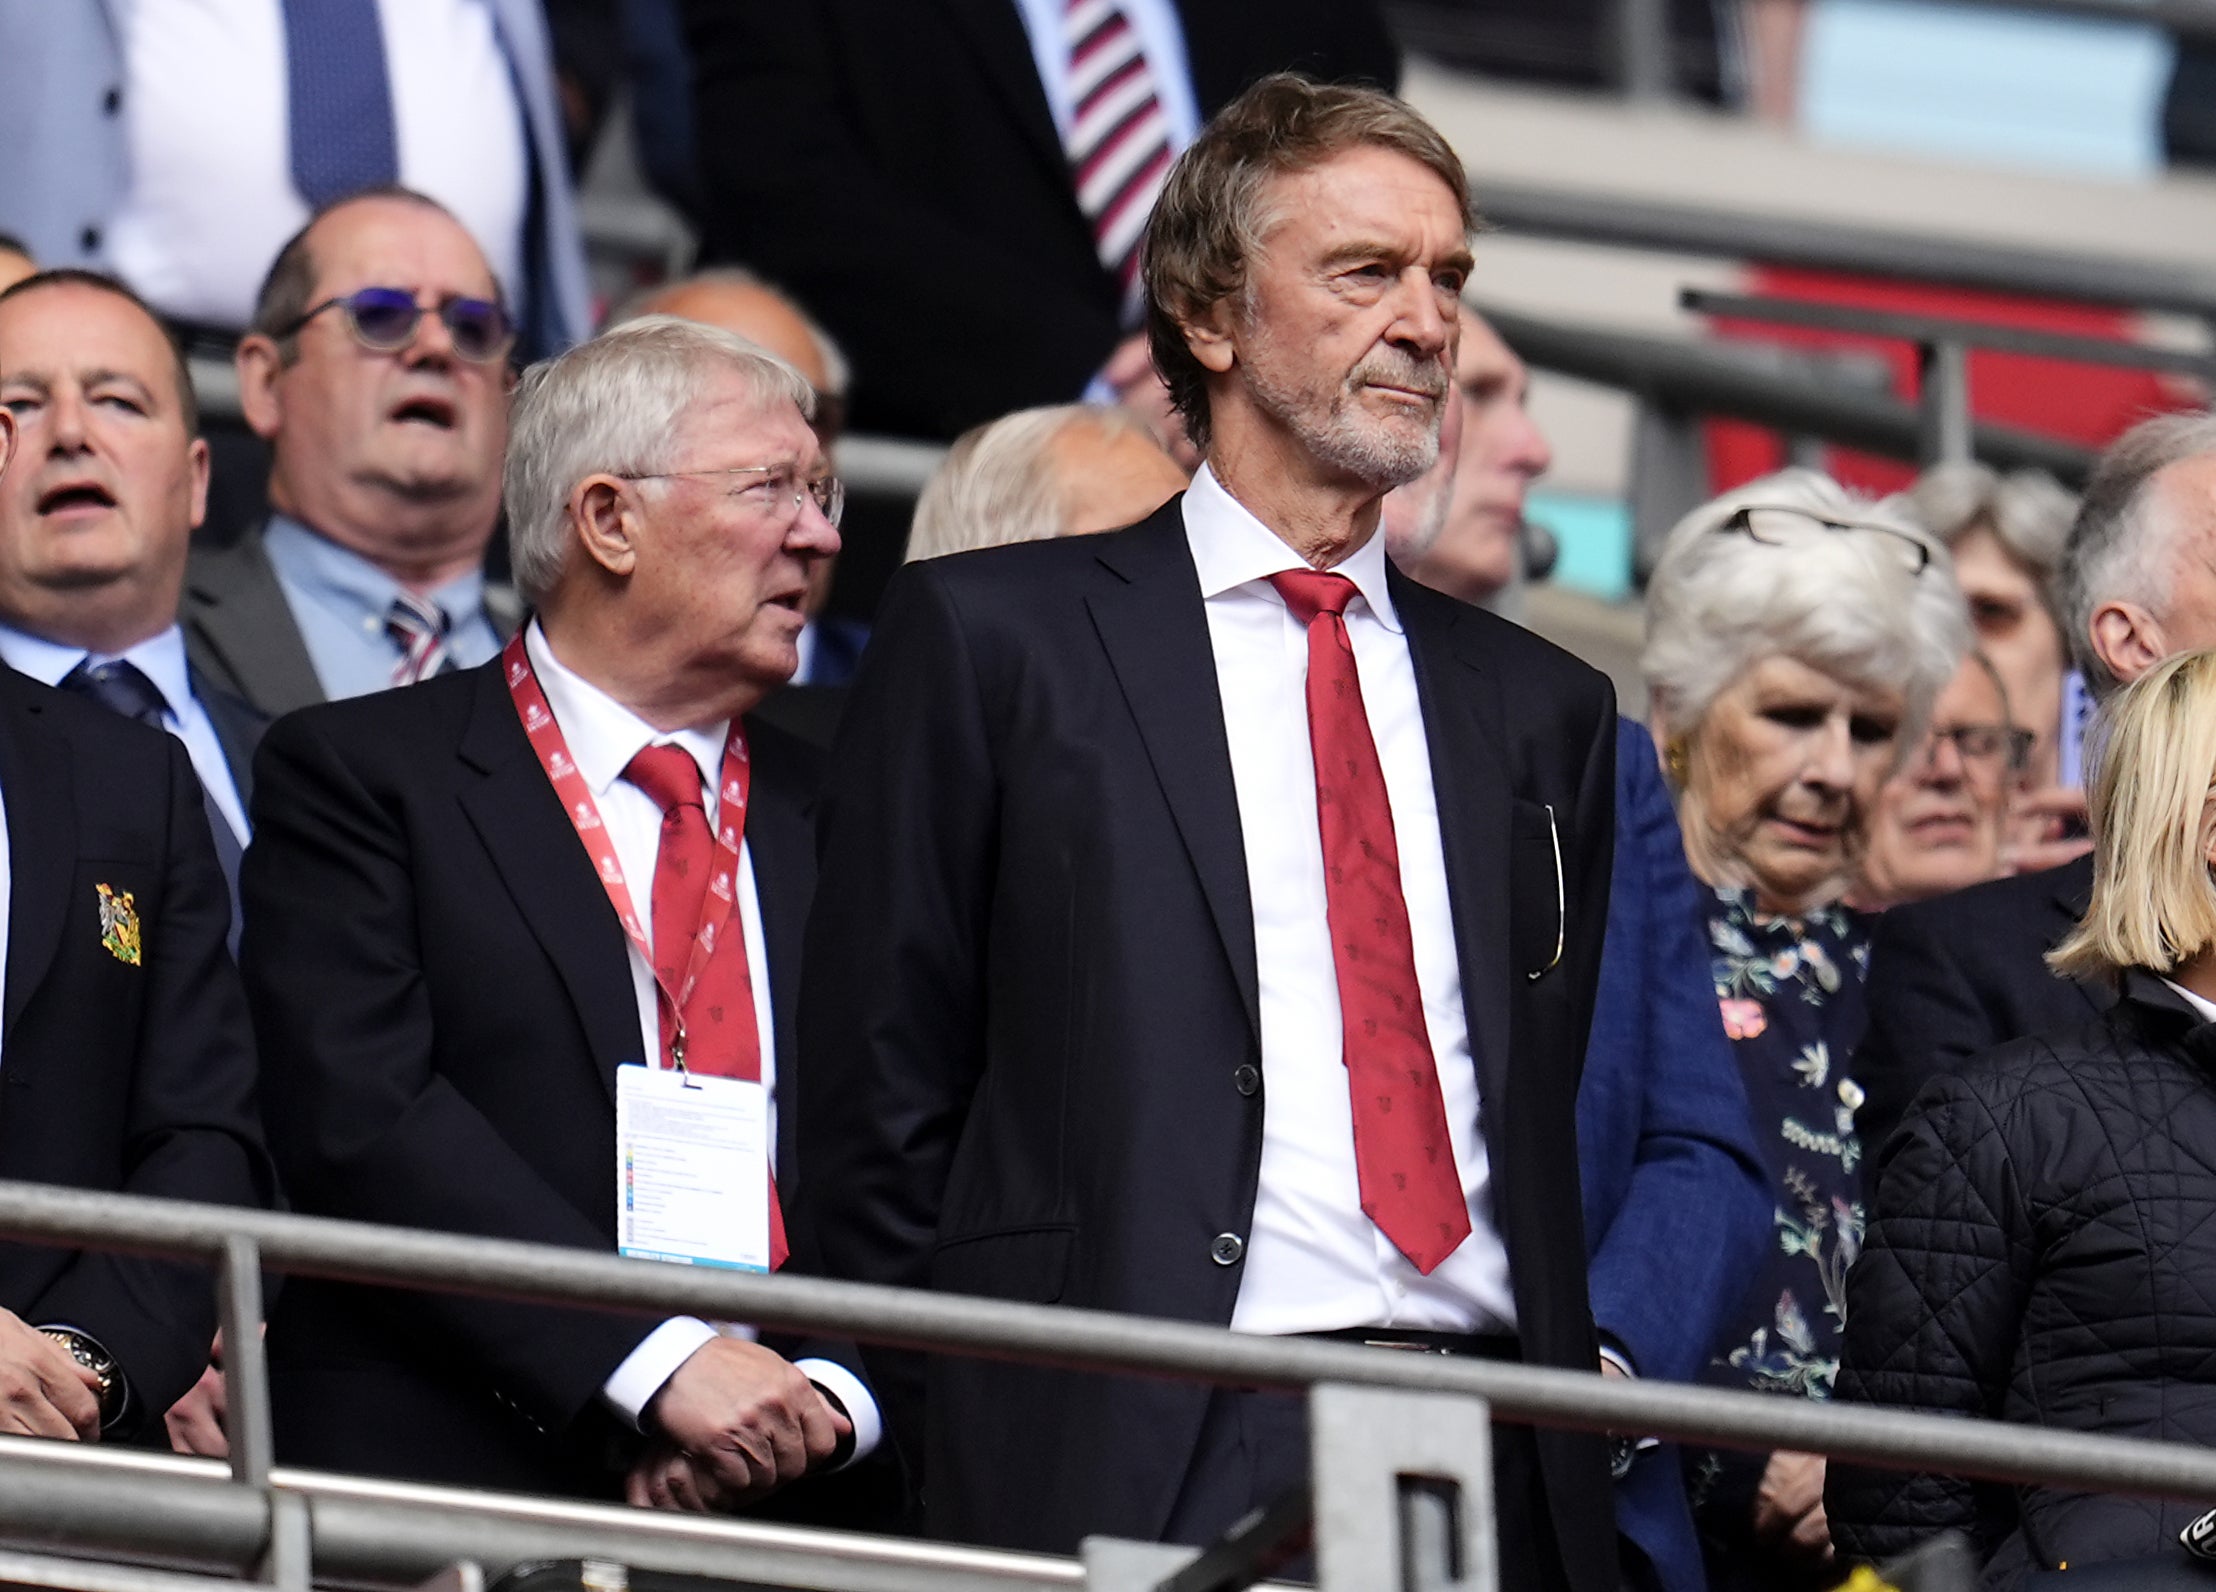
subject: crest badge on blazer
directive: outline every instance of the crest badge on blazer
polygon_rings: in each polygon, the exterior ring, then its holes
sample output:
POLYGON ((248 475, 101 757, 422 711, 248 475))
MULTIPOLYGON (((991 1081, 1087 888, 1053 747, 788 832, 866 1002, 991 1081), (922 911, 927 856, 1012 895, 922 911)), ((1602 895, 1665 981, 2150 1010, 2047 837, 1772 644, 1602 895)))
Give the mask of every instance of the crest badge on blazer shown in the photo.
POLYGON ((142 965, 141 927, 132 892, 116 892, 107 883, 98 883, 97 889, 102 946, 119 961, 135 967, 142 965))

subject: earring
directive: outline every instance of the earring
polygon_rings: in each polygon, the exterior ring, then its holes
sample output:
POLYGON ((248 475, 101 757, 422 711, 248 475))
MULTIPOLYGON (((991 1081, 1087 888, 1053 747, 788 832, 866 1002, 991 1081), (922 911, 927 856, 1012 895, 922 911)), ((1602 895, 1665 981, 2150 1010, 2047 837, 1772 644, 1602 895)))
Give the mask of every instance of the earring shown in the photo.
POLYGON ((1682 788, 1686 782, 1688 760, 1686 747, 1683 739, 1673 739, 1665 750, 1664 767, 1672 783, 1682 788))

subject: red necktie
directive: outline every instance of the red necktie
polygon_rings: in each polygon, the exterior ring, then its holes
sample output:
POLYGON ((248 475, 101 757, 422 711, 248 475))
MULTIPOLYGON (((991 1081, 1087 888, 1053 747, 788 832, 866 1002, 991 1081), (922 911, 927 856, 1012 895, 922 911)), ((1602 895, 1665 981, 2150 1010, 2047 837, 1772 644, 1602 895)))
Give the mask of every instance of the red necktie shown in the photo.
POLYGON ((1348 1071, 1361 1208, 1420 1272, 1428 1275, 1470 1235, 1471 1227, 1422 1006, 1389 800, 1364 706, 1353 650, 1342 615, 1357 589, 1346 577, 1317 571, 1290 571, 1269 577, 1308 636, 1307 704, 1333 957, 1342 1013, 1343 1059, 1348 1071))
MULTIPOLYGON (((630 761, 622 776, 653 800, 663 813, 651 902, 655 971, 664 996, 658 1001, 664 1062, 673 1065, 681 1015, 672 1008, 674 993, 683 987, 706 903, 715 846, 705 811, 699 768, 689 752, 675 745, 647 745, 630 761)), ((684 1064, 690 1073, 755 1081, 761 1078, 760 1040, 741 918, 735 904, 683 1010, 684 1064)), ((781 1267, 788 1253, 773 1173, 769 1195, 771 1268, 781 1267)))

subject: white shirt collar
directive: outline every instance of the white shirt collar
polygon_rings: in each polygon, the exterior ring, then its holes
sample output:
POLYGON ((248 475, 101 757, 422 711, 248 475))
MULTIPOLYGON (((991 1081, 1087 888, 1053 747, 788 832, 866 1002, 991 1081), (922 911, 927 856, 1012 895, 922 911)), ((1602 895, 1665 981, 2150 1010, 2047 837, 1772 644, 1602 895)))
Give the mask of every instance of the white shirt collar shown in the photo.
POLYGON ((525 647, 538 681, 579 772, 596 799, 604 798, 639 751, 651 744, 674 744, 688 752, 699 766, 711 816, 721 774, 721 762, 729 720, 673 733, 660 732, 557 659, 535 617, 526 629, 525 647))
MULTIPOLYGON (((1204 463, 1183 496, 1182 509, 1204 601, 1243 586, 1265 582, 1273 574, 1312 567, 1225 488, 1204 463)), ((1329 571, 1351 579, 1373 615, 1393 634, 1402 630, 1390 596, 1382 528, 1329 571)))
POLYGON ((2188 989, 2171 979, 2164 977, 2163 982, 2174 992, 2192 1006, 2203 1022, 2216 1022, 2216 1003, 2188 989))
POLYGON ((55 642, 0 625, 0 656, 12 669, 53 687, 89 658, 94 662, 127 661, 142 672, 161 693, 173 718, 192 697, 185 645, 180 628, 174 625, 118 654, 89 653, 84 649, 55 642))

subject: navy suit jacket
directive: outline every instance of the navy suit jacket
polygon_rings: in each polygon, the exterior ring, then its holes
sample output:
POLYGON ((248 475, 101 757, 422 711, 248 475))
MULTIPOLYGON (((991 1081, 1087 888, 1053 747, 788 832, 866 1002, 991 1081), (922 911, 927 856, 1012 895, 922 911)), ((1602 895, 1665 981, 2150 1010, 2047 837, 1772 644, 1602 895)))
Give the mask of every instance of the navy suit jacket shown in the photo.
MULTIPOLYGON (((1677 819, 1646 730, 1619 719, 1616 766, 1616 838, 1599 991, 1577 1105, 1584 1220, 1590 1254, 1589 1294, 1602 1341, 1623 1353, 1641 1377, 1690 1382, 1714 1346, 1721 1311, 1744 1294, 1768 1240, 1773 1204, 1752 1137, 1747 1100, 1716 1003, 1703 936, 1700 888, 1685 862, 1677 819)), ((1668 1447, 1644 1451, 1616 1492, 1618 1528, 1650 1558, 1664 1592, 1699 1592, 1706 1583, 1675 1452, 1668 1447)))

